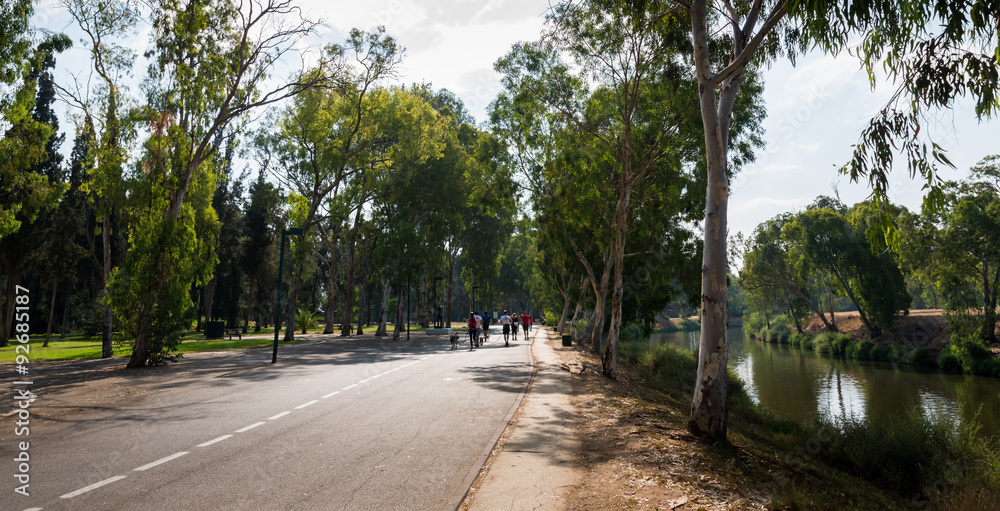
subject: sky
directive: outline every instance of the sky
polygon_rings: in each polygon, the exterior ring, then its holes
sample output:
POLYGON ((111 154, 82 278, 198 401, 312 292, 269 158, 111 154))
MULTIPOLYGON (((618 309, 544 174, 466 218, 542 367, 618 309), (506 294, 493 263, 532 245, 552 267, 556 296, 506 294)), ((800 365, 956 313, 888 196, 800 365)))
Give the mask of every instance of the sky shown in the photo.
MULTIPOLYGON (((784 212, 802 210, 818 196, 838 194, 847 206, 868 198, 867 183, 852 183, 836 169, 848 161, 864 125, 892 94, 891 86, 872 91, 856 59, 846 54, 836 58, 814 52, 798 58, 796 67, 780 60, 764 73, 767 118, 762 125, 767 146, 757 153, 757 161, 745 168, 733 179, 729 213, 730 235, 740 232, 749 235, 758 224, 784 212)), ((316 42, 341 42, 352 27, 371 29, 381 24, 406 50, 398 83, 428 82, 435 88, 446 88, 457 94, 480 123, 485 121, 485 109, 500 89, 499 75, 492 70, 493 63, 508 52, 514 42, 538 39, 550 1, 546 0, 375 0, 359 1, 301 0, 300 4, 308 16, 325 20, 316 42)), ((1000 153, 1000 125, 997 121, 977 122, 969 102, 961 103, 954 110, 930 113, 923 127, 946 152, 958 170, 943 172, 944 179, 961 179, 969 168, 988 155, 1000 153)), ((918 211, 923 196, 921 181, 909 179, 904 167, 891 173, 889 200, 918 211)), ((37 10, 39 23, 59 31, 69 22, 54 0, 44 0, 37 10)))

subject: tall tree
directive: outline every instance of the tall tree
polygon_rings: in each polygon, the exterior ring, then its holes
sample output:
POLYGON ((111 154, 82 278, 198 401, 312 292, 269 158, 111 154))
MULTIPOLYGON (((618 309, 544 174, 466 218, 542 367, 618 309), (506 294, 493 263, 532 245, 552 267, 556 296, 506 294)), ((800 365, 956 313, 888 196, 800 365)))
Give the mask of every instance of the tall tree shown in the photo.
POLYGON ((151 138, 144 167, 154 179, 150 207, 134 220, 133 245, 129 253, 129 282, 118 281, 124 287, 136 286, 137 295, 126 306, 139 321, 128 367, 143 367, 150 361, 160 363, 173 346, 169 327, 191 304, 186 292, 192 283, 208 277, 194 257, 202 252, 201 240, 212 240, 213 235, 192 230, 196 226, 211 229, 218 227, 203 211, 201 197, 185 211, 187 193, 212 195, 214 181, 212 164, 217 136, 228 129, 239 131, 237 124, 255 110, 328 83, 326 74, 300 73, 285 81, 274 81, 275 65, 296 49, 296 43, 313 32, 317 23, 301 18, 301 11, 290 0, 253 0, 238 4, 222 0, 159 0, 153 8, 153 48, 146 54, 152 59, 146 84, 149 103, 146 114, 157 132, 151 138))

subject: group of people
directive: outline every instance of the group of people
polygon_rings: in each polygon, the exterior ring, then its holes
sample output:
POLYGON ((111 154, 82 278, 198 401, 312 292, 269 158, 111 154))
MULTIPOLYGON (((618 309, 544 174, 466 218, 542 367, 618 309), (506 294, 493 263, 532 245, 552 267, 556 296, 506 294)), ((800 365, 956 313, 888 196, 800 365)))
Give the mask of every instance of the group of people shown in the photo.
MULTIPOLYGON (((518 330, 519 324, 523 330, 524 338, 527 339, 532 325, 534 321, 533 317, 525 313, 519 315, 516 313, 509 315, 505 309, 502 316, 499 319, 502 328, 505 344, 507 347, 513 335, 513 340, 517 340, 518 330)), ((487 312, 480 316, 476 311, 470 313, 467 325, 470 337, 470 350, 482 345, 483 343, 488 341, 490 324, 492 319, 487 312)))

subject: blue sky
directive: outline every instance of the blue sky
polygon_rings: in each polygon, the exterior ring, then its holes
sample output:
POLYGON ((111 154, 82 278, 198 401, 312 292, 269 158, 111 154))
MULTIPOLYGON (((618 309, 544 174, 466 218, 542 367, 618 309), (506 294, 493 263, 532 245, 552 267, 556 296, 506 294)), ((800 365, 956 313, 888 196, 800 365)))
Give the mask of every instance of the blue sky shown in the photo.
MULTIPOLYGON (((730 233, 751 233, 756 225, 782 212, 801 210, 819 195, 833 195, 835 186, 844 202, 849 205, 865 199, 869 193, 865 183, 851 183, 835 169, 849 160, 852 148, 868 118, 880 108, 892 92, 889 86, 871 92, 866 76, 855 59, 846 54, 836 58, 816 53, 800 57, 795 68, 786 61, 776 62, 765 74, 765 98, 769 115, 764 123, 766 148, 758 153, 758 161, 744 170, 733 182, 730 206, 730 233)), ((517 41, 538 39, 549 4, 547 0, 392 0, 356 1, 302 0, 301 4, 308 15, 326 20, 317 43, 341 40, 352 27, 370 28, 382 24, 406 49, 400 83, 429 82, 436 88, 446 88, 456 93, 479 120, 484 120, 486 107, 499 90, 499 77, 491 67, 517 41)), ((995 121, 979 124, 967 102, 952 111, 930 113, 923 128, 947 151, 958 170, 944 173, 946 179, 960 179, 970 167, 987 155, 1000 153, 1000 125, 995 121)), ((910 179, 903 168, 892 173, 890 199, 911 209, 920 209, 921 182, 910 179)), ((37 19, 52 29, 61 30, 69 22, 53 0, 43 0, 37 19)), ((72 53, 60 62, 73 62, 72 53)))

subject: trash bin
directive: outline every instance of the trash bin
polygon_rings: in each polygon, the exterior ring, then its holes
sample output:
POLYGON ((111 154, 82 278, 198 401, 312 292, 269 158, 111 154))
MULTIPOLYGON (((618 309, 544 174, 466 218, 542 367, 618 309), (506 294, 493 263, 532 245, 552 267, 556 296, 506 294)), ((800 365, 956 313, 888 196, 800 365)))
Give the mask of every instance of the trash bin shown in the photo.
POLYGON ((562 338, 562 346, 566 347, 570 347, 572 346, 572 342, 573 340, 571 335, 563 335, 562 338))
POLYGON ((225 331, 225 321, 210 321, 206 322, 205 331, 205 337, 209 339, 220 339, 224 337, 225 331))

